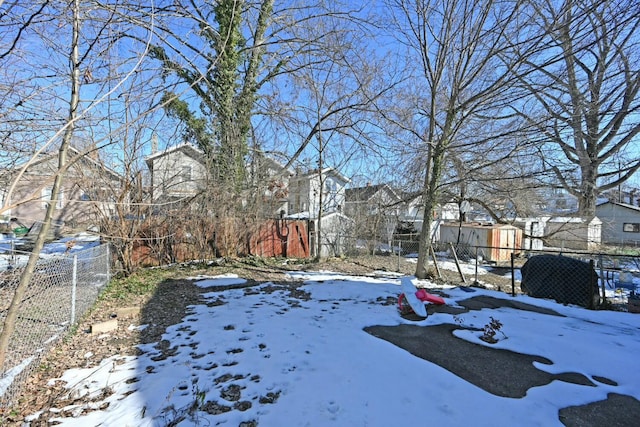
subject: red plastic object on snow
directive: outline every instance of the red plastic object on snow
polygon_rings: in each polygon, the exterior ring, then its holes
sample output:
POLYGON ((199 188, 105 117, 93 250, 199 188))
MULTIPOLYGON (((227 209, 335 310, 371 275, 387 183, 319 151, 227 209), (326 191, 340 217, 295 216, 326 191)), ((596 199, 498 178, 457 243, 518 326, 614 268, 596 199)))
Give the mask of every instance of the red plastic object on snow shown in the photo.
MULTIPOLYGON (((431 294, 427 292, 423 289, 420 289, 415 292, 415 296, 421 301, 431 303, 438 305, 444 305, 446 300, 436 295, 431 294)), ((404 293, 400 293, 398 300, 398 305, 401 312, 404 309, 402 304, 404 299, 406 298, 404 293)))

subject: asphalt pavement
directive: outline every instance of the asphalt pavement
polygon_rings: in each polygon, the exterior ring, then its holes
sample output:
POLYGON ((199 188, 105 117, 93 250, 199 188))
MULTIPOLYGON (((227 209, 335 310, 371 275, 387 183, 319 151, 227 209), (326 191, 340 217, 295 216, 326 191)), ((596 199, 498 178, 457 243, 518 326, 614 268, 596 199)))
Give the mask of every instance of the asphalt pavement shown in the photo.
MULTIPOLYGON (((507 350, 477 344, 455 337, 452 332, 462 326, 454 324, 445 324, 426 326, 404 324, 396 326, 373 326, 365 329, 368 333, 392 343, 423 359, 436 364, 488 392, 498 396, 522 399, 530 388, 545 385, 555 380, 563 381, 588 386, 597 386, 594 382, 583 374, 572 372, 553 374, 537 369, 533 361, 551 365, 551 361, 543 357, 522 354, 507 350)), ((611 427, 640 425, 640 401, 631 396, 611 393, 606 400, 561 409, 558 415, 559 421, 567 426, 602 426, 611 427)), ((443 312, 455 315, 465 311, 486 308, 508 307, 538 312, 549 315, 563 316, 554 311, 516 301, 485 296, 476 296, 457 303, 464 308, 428 304, 428 313, 443 312)), ((593 377, 600 383, 615 385, 614 381, 601 377, 593 377)), ((413 320, 420 320, 412 314, 407 314, 403 317, 413 320)))

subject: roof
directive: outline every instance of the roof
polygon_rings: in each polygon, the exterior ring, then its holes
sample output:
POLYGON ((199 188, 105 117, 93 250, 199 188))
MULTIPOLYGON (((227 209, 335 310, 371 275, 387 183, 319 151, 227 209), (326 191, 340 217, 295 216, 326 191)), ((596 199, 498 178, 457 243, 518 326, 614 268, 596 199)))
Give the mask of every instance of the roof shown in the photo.
MULTIPOLYGON (((350 180, 335 169, 330 167, 328 167, 321 170, 322 176, 332 175, 340 179, 345 182, 349 182, 350 180)), ((318 169, 314 169, 307 172, 297 175, 293 176, 292 179, 301 179, 319 175, 320 171, 318 169)))
POLYGON ((596 224, 600 224, 603 222, 596 216, 589 219, 581 217, 565 217, 560 216, 556 217, 550 217, 547 222, 554 223, 577 223, 596 224))
MULTIPOLYGON (((117 180, 121 180, 122 176, 118 172, 99 161, 96 158, 92 153, 95 149, 80 149, 74 146, 68 146, 68 152, 70 155, 69 161, 73 160, 76 161, 85 161, 110 175, 117 180)), ((56 161, 59 157, 59 151, 38 153, 34 158, 16 165, 13 169, 18 170, 26 167, 27 169, 32 167, 52 160, 56 161)))
POLYGON ((378 184, 374 185, 368 185, 363 187, 351 188, 345 190, 345 198, 347 202, 366 201, 372 198, 376 193, 385 188, 390 191, 393 195, 397 196, 394 190, 386 184, 378 184))
POLYGON ((605 202, 597 205, 596 208, 609 204, 610 205, 617 206, 628 209, 638 212, 640 212, 640 206, 637 206, 619 202, 607 201, 605 202))
POLYGON ((195 159, 200 159, 204 156, 204 152, 195 146, 189 143, 184 143, 171 147, 166 149, 166 150, 153 153, 145 158, 145 162, 149 165, 157 158, 163 157, 175 152, 182 151, 187 155, 195 159))

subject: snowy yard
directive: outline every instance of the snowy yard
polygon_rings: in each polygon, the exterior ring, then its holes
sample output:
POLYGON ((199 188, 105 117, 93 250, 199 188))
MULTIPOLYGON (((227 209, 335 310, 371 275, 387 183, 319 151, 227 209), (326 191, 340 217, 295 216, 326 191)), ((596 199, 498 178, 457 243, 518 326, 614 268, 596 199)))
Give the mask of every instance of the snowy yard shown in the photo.
MULTIPOLYGON (((168 329, 159 343, 140 345, 141 356, 113 356, 95 368, 68 370, 58 381, 63 381, 72 396, 89 398, 90 402, 52 409, 53 419, 62 426, 154 426, 158 425, 301 426, 353 426, 426 425, 457 426, 461 425, 492 426, 523 425, 560 425, 560 409, 605 400, 611 392, 640 400, 640 371, 631 355, 640 353, 640 316, 628 313, 587 310, 523 296, 515 297, 517 301, 557 312, 560 316, 507 308, 472 310, 458 314, 435 313, 419 323, 401 318, 394 303, 399 293, 399 280, 394 277, 356 277, 327 272, 291 272, 289 279, 305 281, 294 296, 287 287, 272 282, 241 289, 226 288, 246 281, 235 276, 193 278, 205 293, 203 303, 191 306, 182 321, 168 329), (487 392, 454 373, 362 330, 372 325, 416 325, 426 327, 448 324, 457 325, 455 339, 496 350, 540 356, 551 363, 534 362, 535 369, 552 376, 570 372, 584 377, 591 386, 556 380, 529 389, 523 397, 504 397, 487 392), (502 324, 496 345, 481 341, 482 328, 496 318, 502 324)), ((504 293, 478 289, 471 293, 452 287, 445 289, 447 306, 453 308, 472 296, 507 298, 504 293)), ((144 328, 148 326, 132 323, 129 328, 144 328)), ((431 287, 431 283, 419 281, 420 285, 431 287)), ((36 420, 42 414, 33 414, 30 420, 36 420)), ((464 359, 464 353, 450 356, 464 359)))

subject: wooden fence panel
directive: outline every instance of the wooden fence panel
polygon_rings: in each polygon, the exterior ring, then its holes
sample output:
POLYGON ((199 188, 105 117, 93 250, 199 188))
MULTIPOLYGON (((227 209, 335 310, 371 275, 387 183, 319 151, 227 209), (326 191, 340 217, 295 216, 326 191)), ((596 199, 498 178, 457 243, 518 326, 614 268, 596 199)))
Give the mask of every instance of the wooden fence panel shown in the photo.
POLYGON ((309 257, 308 230, 308 225, 307 221, 297 220, 271 220, 264 223, 250 239, 250 254, 253 255, 267 257, 281 257, 304 258, 309 257))

